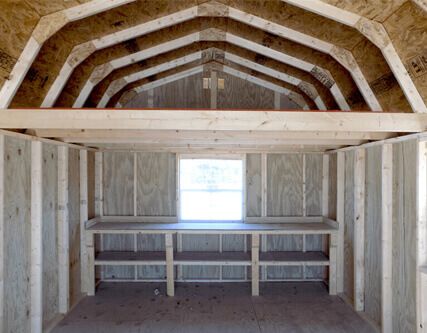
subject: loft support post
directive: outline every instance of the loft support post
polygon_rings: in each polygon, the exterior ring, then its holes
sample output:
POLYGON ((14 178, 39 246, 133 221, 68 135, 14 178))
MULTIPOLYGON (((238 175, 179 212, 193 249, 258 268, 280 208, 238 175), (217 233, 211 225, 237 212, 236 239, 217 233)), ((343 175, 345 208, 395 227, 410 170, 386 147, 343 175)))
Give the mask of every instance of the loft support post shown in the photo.
POLYGON ((337 238, 337 293, 344 293, 344 226, 344 208, 345 202, 344 198, 345 194, 345 152, 337 152, 337 191, 336 214, 336 220, 338 224, 339 228, 337 238))
POLYGON ((30 281, 31 303, 30 311, 31 325, 31 333, 42 333, 42 317, 43 313, 42 294, 42 279, 43 275, 42 266, 43 253, 42 252, 43 247, 42 232, 42 201, 43 197, 42 182, 42 143, 39 141, 33 141, 31 144, 31 258, 30 281))
POLYGON ((88 171, 87 150, 80 150, 80 240, 81 262, 81 289, 82 293, 88 293, 89 279, 87 269, 87 258, 86 249, 85 242, 86 244, 85 236, 86 232, 85 228, 85 224, 88 219, 88 171))
POLYGON ((251 252, 252 264, 251 266, 252 270, 252 296, 259 296, 259 254, 260 238, 259 234, 252 234, 251 248, 251 252))
POLYGON ((166 268, 167 290, 167 295, 170 296, 174 296, 174 273, 173 252, 173 240, 172 233, 166 233, 165 235, 166 257, 166 268))
POLYGON ((364 203, 365 197, 365 157, 366 151, 362 148, 360 148, 355 151, 354 170, 354 307, 356 311, 364 311, 364 293, 365 285, 364 287, 365 261, 364 255, 365 231, 365 207, 364 203))

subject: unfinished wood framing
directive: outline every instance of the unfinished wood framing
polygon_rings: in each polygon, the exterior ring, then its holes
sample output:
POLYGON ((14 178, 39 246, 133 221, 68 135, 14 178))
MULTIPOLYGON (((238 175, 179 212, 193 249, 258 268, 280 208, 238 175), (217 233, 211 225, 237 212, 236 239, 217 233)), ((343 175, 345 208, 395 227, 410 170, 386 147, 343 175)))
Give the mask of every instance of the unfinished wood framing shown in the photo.
POLYGON ((59 311, 62 315, 68 312, 70 305, 69 266, 70 268, 69 247, 69 220, 68 207, 69 203, 68 198, 68 194, 69 190, 68 185, 68 147, 64 146, 59 146, 58 149, 58 267, 58 277, 59 311))
POLYGON ((4 326, 5 293, 5 282, 4 284, 5 276, 5 253, 4 249, 5 239, 5 230, 4 207, 4 197, 5 181, 4 176, 5 142, 5 136, 0 134, 0 197, 0 254, 0 324, 0 331, 3 332, 4 326))
POLYGON ((365 264, 364 260, 365 226, 365 209, 364 205, 365 199, 365 149, 359 149, 355 151, 354 164, 354 307, 356 311, 364 311, 364 303, 365 291, 364 284, 365 264))
POLYGON ((42 272, 43 268, 43 255, 42 250, 43 244, 42 221, 42 200, 43 196, 42 181, 42 143, 39 141, 33 141, 31 144, 31 275, 30 279, 31 291, 31 333, 42 333, 43 307, 42 300, 43 296, 42 294, 43 276, 42 272))
POLYGON ((87 270, 88 264, 87 262, 88 258, 86 254, 86 246, 85 248, 86 239, 85 224, 88 219, 88 171, 87 150, 80 150, 80 156, 79 154, 80 162, 80 239, 81 245, 80 249, 81 257, 81 283, 82 293, 89 293, 89 287, 88 276, 89 274, 87 270))
POLYGON ((259 296, 259 247, 260 243, 259 234, 253 234, 251 237, 251 259, 252 263, 251 268, 251 276, 252 296, 259 296))
POLYGON ((337 293, 342 294, 344 291, 344 240, 345 216, 345 152, 337 152, 337 194, 336 215, 336 219, 338 223, 339 227, 338 237, 337 244, 337 293))

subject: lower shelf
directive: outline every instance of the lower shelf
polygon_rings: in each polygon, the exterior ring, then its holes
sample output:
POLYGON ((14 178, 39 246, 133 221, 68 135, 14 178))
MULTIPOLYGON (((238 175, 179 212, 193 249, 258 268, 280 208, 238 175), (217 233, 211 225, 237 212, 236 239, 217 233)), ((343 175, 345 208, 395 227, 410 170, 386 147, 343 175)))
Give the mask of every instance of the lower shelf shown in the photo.
MULTIPOLYGON (((174 252, 173 265, 209 265, 214 266, 218 265, 225 266, 251 266, 251 256, 250 252, 174 252)), ((302 252, 287 252, 260 252, 259 266, 295 266, 302 265, 325 266, 329 265, 329 257, 320 251, 302 252)), ((106 251, 98 253, 95 260, 95 265, 112 265, 116 266, 125 265, 166 265, 166 255, 164 251, 130 252, 118 252, 106 251)))

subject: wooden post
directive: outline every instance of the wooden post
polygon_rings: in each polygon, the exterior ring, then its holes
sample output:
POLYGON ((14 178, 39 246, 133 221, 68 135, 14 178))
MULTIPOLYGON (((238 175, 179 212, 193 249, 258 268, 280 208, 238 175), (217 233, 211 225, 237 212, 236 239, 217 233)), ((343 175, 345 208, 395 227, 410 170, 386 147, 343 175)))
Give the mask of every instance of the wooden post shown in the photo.
MULTIPOLYGON (((262 152, 261 157, 261 217, 267 217, 267 154, 262 152)), ((267 235, 263 234, 261 237, 261 252, 267 252, 267 235)), ((261 280, 267 280, 267 266, 263 265, 261 269, 261 280)))
POLYGON ((81 289, 82 293, 88 292, 88 284, 89 280, 87 269, 87 258, 86 249, 85 224, 88 219, 88 170, 87 155, 87 151, 82 149, 80 152, 80 240, 81 262, 81 289))
POLYGON ((345 193, 345 152, 337 152, 337 198, 336 219, 339 225, 339 229, 337 237, 337 293, 344 293, 344 227, 345 229, 344 220, 344 207, 345 203, 344 199, 345 193))
POLYGON ((354 172, 354 307, 356 311, 364 311, 364 273, 365 269, 364 254, 364 226, 365 220, 364 216, 365 212, 364 202, 365 198, 365 150, 361 148, 355 151, 354 172))
POLYGON ((417 167, 417 233, 416 237, 417 241, 416 248, 416 260, 417 264, 416 281, 417 327, 417 333, 427 332, 427 142, 422 141, 418 142, 417 167))
POLYGON ((5 304, 4 303, 4 261, 5 257, 4 250, 4 240, 5 242, 4 233, 4 158, 5 160, 4 151, 4 143, 5 139, 4 135, 0 135, 0 332, 3 333, 4 313, 5 304))
POLYGON ((211 109, 217 109, 217 104, 218 86, 218 81, 217 72, 215 71, 211 71, 211 90, 210 101, 211 109))
POLYGON ((382 177, 381 181, 382 187, 382 193, 381 197, 382 207, 382 220, 381 225, 382 243, 382 265, 381 290, 382 321, 381 327, 383 333, 393 332, 392 315, 392 234, 392 224, 393 202, 392 198, 393 184, 393 172, 392 168, 393 162, 393 148, 392 144, 384 144, 382 147, 382 177))
POLYGON ((31 301, 30 315, 31 319, 31 333, 42 333, 42 316, 43 312, 42 297, 42 261, 43 257, 42 248, 43 244, 42 235, 42 201, 43 197, 42 182, 42 143, 38 141, 32 141, 31 144, 31 272, 30 279, 31 301))
POLYGON ((95 252, 94 239, 95 235, 90 232, 85 232, 85 252, 86 258, 85 262, 86 266, 85 271, 86 272, 85 279, 85 290, 88 296, 94 296, 95 294, 95 252))
POLYGON ((101 152, 96 152, 95 155, 95 215, 98 216, 103 216, 103 153, 101 152))
POLYGON ((251 250, 252 264, 251 269, 252 267, 252 296, 259 296, 259 234, 252 234, 251 250))
POLYGON ((167 289, 167 295, 170 296, 174 296, 174 272, 173 251, 173 240, 172 233, 167 233, 165 234, 166 256, 166 267, 167 289))
POLYGON ((337 293, 337 232, 333 232, 330 236, 329 251, 329 294, 332 295, 336 295, 337 293))
POLYGON ((281 94, 279 92, 275 91, 274 92, 274 109, 276 110, 280 110, 281 106, 281 94))
POLYGON ((324 153, 323 158, 323 166, 322 171, 323 169, 322 180, 322 215, 325 217, 329 217, 329 155, 324 153))
POLYGON ((68 198, 68 146, 59 146, 58 149, 58 226, 58 283, 59 293, 58 291, 59 299, 58 303, 59 309, 59 313, 64 314, 68 312, 69 308, 69 229, 68 198))

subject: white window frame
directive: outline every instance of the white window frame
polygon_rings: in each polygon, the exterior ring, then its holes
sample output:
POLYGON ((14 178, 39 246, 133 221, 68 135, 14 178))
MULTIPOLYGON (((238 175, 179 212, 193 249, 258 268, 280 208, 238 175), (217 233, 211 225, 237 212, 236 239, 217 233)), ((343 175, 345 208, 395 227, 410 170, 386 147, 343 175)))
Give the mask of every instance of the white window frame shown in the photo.
MULTIPOLYGON (((183 159, 201 159, 224 160, 241 160, 242 162, 242 221, 229 220, 231 221, 220 221, 223 222, 230 222, 241 223, 246 221, 246 202, 247 198, 246 187, 246 154, 187 154, 189 153, 183 154, 177 153, 176 156, 176 210, 178 222, 182 222, 181 217, 181 211, 180 188, 180 161, 183 159)), ((185 220, 186 223, 193 222, 190 220, 185 220)))

